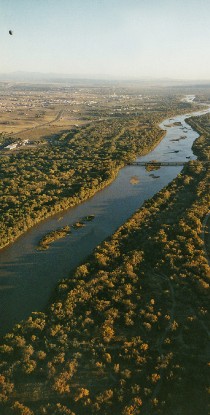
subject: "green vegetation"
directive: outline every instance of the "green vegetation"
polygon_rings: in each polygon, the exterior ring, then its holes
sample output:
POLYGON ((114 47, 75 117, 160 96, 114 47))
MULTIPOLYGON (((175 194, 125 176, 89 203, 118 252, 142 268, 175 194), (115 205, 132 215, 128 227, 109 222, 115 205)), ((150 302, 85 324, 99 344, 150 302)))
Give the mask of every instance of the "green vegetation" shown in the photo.
POLYGON ((95 216, 96 215, 87 215, 89 216, 85 216, 82 220, 84 222, 89 222, 94 220, 95 216))
POLYGON ((146 170, 148 171, 159 170, 161 166, 161 163, 158 163, 157 160, 151 160, 151 163, 147 163, 145 167, 146 170))
POLYGON ((139 176, 132 176, 130 180, 130 183, 133 185, 135 185, 139 183, 140 181, 138 177, 139 176))
POLYGON ((43 237, 39 243, 37 250, 47 250, 51 244, 57 240, 65 237, 70 234, 70 228, 69 226, 65 226, 63 227, 58 229, 54 231, 50 232, 43 237))
POLYGON ((85 226, 85 223, 81 221, 79 221, 77 222, 72 225, 74 229, 76 229, 81 228, 85 226))
POLYGON ((159 142, 165 133, 159 129, 158 124, 164 117, 188 110, 192 108, 190 104, 187 105, 179 102, 179 97, 157 95, 155 98, 148 96, 140 100, 131 92, 129 97, 106 99, 110 95, 105 96, 107 103, 96 108, 86 107, 80 110, 82 114, 91 121, 89 125, 73 129, 68 133, 62 133, 54 139, 45 141, 45 146, 23 150, 0 157, 1 198, 0 217, 0 226, 1 236, 0 249, 12 242, 19 236, 44 218, 73 206, 92 196, 97 191, 110 183, 116 176, 120 168, 138 155, 145 154, 159 142), (129 102, 129 108, 125 108, 125 102, 129 102), (104 118, 99 120, 99 116, 104 118))
MULTIPOLYGON (((37 248, 37 250, 45 250, 49 249, 50 245, 54 242, 62 238, 64 238, 71 233, 70 226, 66 225, 66 226, 57 229, 48 233, 41 239, 37 248)), ((84 223, 92 221, 95 217, 94 215, 89 215, 82 218, 82 220, 75 223, 72 226, 73 229, 78 229, 87 225, 84 223)))
POLYGON ((206 249, 207 254, 210 259, 210 215, 209 217, 204 230, 204 241, 206 249))
MULTIPOLYGON (((176 179, 149 201, 108 240, 98 247, 86 263, 78 267, 69 279, 62 280, 58 285, 53 302, 46 313, 34 313, 5 336, 1 349, 0 397, 3 415, 21 414, 36 415, 85 415, 103 414, 136 415, 141 413, 147 415, 174 415, 178 413, 185 415, 207 415, 209 340, 209 291, 210 269, 204 253, 201 236, 202 222, 209 210, 210 200, 209 187, 210 171, 201 161, 191 161, 176 179)), ((207 124, 210 115, 189 121, 203 134, 193 146, 200 159, 209 159, 210 134, 207 124)))

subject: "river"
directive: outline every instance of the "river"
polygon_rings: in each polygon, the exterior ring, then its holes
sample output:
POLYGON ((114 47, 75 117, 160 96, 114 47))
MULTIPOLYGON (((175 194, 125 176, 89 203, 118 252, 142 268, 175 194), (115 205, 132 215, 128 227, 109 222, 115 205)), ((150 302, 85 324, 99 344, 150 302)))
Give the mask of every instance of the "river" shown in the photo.
MULTIPOLYGON (((58 280, 69 276, 72 269, 81 263, 93 250, 100 243, 109 236, 133 214, 143 203, 147 199, 151 197, 175 178, 182 171, 182 166, 163 166, 158 171, 148 172, 142 166, 128 166, 120 170, 115 181, 90 199, 82 204, 70 209, 64 213, 60 213, 35 226, 11 245, 0 251, 0 335, 4 334, 12 328, 14 324, 25 318, 33 311, 40 311, 44 309, 58 280), (85 227, 75 231, 67 237, 56 242, 46 251, 37 251, 36 247, 39 240, 48 232, 68 224, 70 225, 88 215, 95 215, 95 219, 85 227), (131 184, 133 176, 135 184, 131 184)), ((138 157, 137 161, 151 160, 166 161, 184 161, 196 159, 191 149, 193 141, 199 136, 184 120, 193 115, 199 115, 210 112, 209 108, 195 113, 178 116, 165 120, 159 126, 166 131, 166 135, 157 147, 146 156, 138 157), (177 121, 181 125, 174 125, 177 121)), ((188 97, 192 101, 194 97, 188 97)))

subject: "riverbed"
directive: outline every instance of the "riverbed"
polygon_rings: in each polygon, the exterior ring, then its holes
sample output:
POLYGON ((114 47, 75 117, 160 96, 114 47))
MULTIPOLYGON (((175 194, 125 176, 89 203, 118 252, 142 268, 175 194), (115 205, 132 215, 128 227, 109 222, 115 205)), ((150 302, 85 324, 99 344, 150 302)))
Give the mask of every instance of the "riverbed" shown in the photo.
MULTIPOLYGON (((46 307, 57 281, 70 276, 72 270, 87 258, 94 248, 109 236, 133 214, 142 204, 174 179, 182 171, 182 166, 162 166, 159 170, 151 171, 146 171, 145 167, 139 166, 128 166, 120 170, 115 181, 90 199, 83 203, 62 213, 58 214, 35 226, 11 245, 0 251, 0 335, 4 334, 33 311, 41 311, 46 307), (37 251, 36 248, 39 241, 46 233, 66 225, 70 225, 89 215, 95 215, 94 221, 87 222, 85 227, 75 230, 65 238, 53 243, 47 251, 37 251)), ((198 135, 184 120, 194 115, 201 115, 210 111, 208 109, 193 113, 174 117, 163 121, 159 126, 166 131, 166 135, 156 148, 145 156, 137 158, 137 161, 189 161, 197 158, 192 151, 192 145, 198 135)))

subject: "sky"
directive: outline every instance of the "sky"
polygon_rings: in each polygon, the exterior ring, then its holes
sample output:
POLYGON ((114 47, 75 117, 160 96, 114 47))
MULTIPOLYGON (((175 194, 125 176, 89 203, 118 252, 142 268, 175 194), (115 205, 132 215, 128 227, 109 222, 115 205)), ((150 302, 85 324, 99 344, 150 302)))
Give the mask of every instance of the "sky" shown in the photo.
POLYGON ((210 80, 210 0, 0 0, 0 73, 8 73, 18 71, 54 73, 82 76, 110 77, 114 79, 140 79, 146 77, 152 78, 195 79, 210 80), (9 29, 13 30, 13 37, 8 34, 9 29))

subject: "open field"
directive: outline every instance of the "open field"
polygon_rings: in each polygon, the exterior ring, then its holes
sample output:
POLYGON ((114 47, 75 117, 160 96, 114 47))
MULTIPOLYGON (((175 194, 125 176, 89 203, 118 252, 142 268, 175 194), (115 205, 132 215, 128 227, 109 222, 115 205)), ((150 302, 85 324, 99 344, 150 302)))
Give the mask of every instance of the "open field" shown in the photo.
MULTIPOLYGON (((181 174, 137 211, 113 236, 96 248, 92 255, 67 278, 59 282, 51 304, 45 313, 34 313, 5 336, 1 349, 1 385, 2 415, 13 415, 19 409, 30 415, 84 414, 91 415, 115 413, 125 415, 137 414, 158 415, 201 415, 208 415, 209 315, 209 283, 210 273, 201 236, 202 223, 208 212, 209 200, 209 170, 199 161, 190 161, 181 174)), ((195 143, 194 149, 201 161, 209 158, 209 146, 208 127, 210 118, 209 114, 200 118, 194 118, 188 121, 202 134, 195 143)))
MULTIPOLYGON (((19 139, 19 143, 24 140, 35 141, 35 145, 47 143, 50 138, 56 137, 73 128, 81 126, 98 120, 118 118, 132 116, 140 116, 146 111, 150 116, 158 111, 161 114, 165 109, 166 101, 168 105, 168 111, 173 103, 165 93, 164 90, 150 91, 140 88, 113 86, 97 87, 93 85, 89 87, 53 84, 46 85, 17 83, 12 83, 2 82, 0 85, 0 142, 1 150, 5 148, 4 144, 16 143, 19 139)), ((191 103, 180 102, 180 109, 190 110, 191 103)), ((146 122, 145 128, 149 128, 146 122)))
MULTIPOLYGON (((58 285, 52 302, 45 313, 34 313, 5 337, 1 346, 1 360, 0 393, 2 414, 9 415, 22 411, 31 415, 78 414, 116 413, 127 415, 141 413, 158 415, 177 415, 178 411, 186 415, 207 414, 207 365, 209 361, 208 343, 209 339, 209 269, 201 236, 202 222, 208 211, 209 199, 209 170, 200 161, 191 161, 176 179, 149 201, 109 239, 99 246, 90 257, 71 274, 71 278, 63 280, 58 285)), ((191 107, 180 107, 179 97, 174 96, 169 99, 167 95, 144 95, 137 107, 137 93, 126 98, 130 104, 125 105, 124 96, 120 90, 110 98, 106 97, 106 103, 98 105, 96 109, 83 104, 79 121, 87 123, 83 128, 77 126, 67 133, 62 131, 57 137, 43 138, 37 134, 37 148, 27 152, 24 147, 1 157, 4 189, 2 195, 3 245, 13 241, 19 235, 44 217, 85 199, 112 180, 119 168, 138 154, 144 153, 160 141, 160 131, 157 125, 162 118, 183 111, 190 111, 191 107)), ((206 115, 201 118, 193 118, 188 122, 202 134, 193 146, 201 160, 209 160, 209 134, 210 116, 206 115)), ((55 123, 62 123, 63 111, 59 106, 53 116, 55 123)), ((56 238, 62 236, 60 229, 58 234, 48 234, 46 238, 56 238)))
MULTIPOLYGON (((29 107, 34 115, 41 114, 36 127, 24 129, 22 132, 10 134, 4 130, 0 137, 1 171, 2 179, 1 216, 0 223, 2 236, 0 248, 7 245, 35 224, 55 213, 73 206, 88 198, 111 182, 115 177, 121 167, 134 159, 138 155, 143 155, 158 144, 166 133, 157 126, 163 118, 172 116, 177 113, 189 111, 196 108, 190 103, 182 102, 179 94, 168 95, 168 91, 141 91, 137 89, 116 87, 112 88, 78 88, 50 86, 42 87, 38 85, 27 87, 21 84, 1 90, 2 104, 0 115, 12 119, 19 105, 29 107), (40 111, 42 105, 44 109, 40 111)), ((26 119, 24 113, 17 123, 19 128, 22 121, 22 128, 26 119)))
POLYGON ((58 134, 61 130, 68 128, 76 124, 83 124, 77 114, 79 112, 78 107, 82 101, 78 98, 74 99, 74 92, 70 93, 65 93, 65 91, 61 91, 56 87, 47 91, 37 86, 34 91, 29 90, 23 85, 19 85, 19 88, 3 85, 0 91, 1 102, 0 105, 0 131, 5 137, 16 140, 17 138, 24 139, 28 139, 30 134, 30 139, 37 140, 54 134, 58 134))

